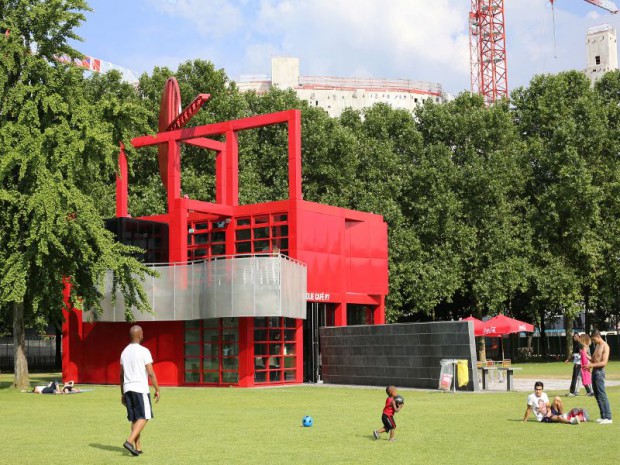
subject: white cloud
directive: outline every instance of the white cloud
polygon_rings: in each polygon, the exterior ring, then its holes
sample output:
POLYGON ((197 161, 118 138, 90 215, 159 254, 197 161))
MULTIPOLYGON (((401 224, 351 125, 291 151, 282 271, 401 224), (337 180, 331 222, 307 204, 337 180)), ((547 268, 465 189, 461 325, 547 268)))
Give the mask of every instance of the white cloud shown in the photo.
MULTIPOLYGON (((470 80, 468 19, 470 2, 463 0, 147 0, 153 8, 173 18, 185 21, 188 28, 203 36, 204 44, 194 43, 188 49, 199 58, 210 59, 225 69, 231 77, 247 74, 270 74, 270 56, 280 54, 300 57, 301 74, 314 75, 350 76, 421 80, 441 83, 448 92, 456 93, 468 89, 470 80)), ((546 0, 506 0, 505 5, 509 88, 527 84, 533 75, 571 69, 582 69, 585 65, 585 36, 587 27, 605 22, 620 27, 620 19, 579 0, 555 3, 555 30, 550 3, 546 0)), ((180 43, 179 54, 185 53, 180 43)))

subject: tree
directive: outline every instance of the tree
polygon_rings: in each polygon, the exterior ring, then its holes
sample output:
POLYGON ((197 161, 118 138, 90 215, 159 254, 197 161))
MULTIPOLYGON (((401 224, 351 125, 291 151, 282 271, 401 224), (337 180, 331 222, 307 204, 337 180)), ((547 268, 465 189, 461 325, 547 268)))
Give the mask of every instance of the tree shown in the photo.
POLYGON ((61 319, 63 279, 69 278, 72 285, 71 302, 76 306, 100 309, 100 286, 107 269, 114 272, 114 288, 120 288, 126 299, 128 311, 133 304, 140 309, 149 309, 140 282, 149 270, 128 255, 133 249, 115 242, 111 233, 105 230, 101 216, 88 192, 91 184, 97 178, 109 179, 116 168, 120 124, 113 124, 102 115, 88 90, 80 69, 59 63, 55 58, 63 53, 77 58, 80 54, 67 45, 68 39, 79 39, 73 31, 84 19, 83 12, 89 9, 83 0, 41 1, 11 0, 0 3, 0 28, 8 32, 0 39, 0 192, 0 271, 3 280, 0 289, 0 307, 8 306, 12 308, 15 355, 15 387, 22 389, 29 386, 27 361, 25 356, 24 319, 42 316, 51 321, 61 319))
POLYGON ((563 315, 566 322, 567 350, 570 346, 573 319, 596 294, 597 282, 604 264, 604 252, 608 246, 602 234, 604 227, 602 212, 608 193, 606 185, 611 178, 607 165, 617 155, 606 149, 608 132, 606 125, 605 107, 592 91, 588 79, 581 73, 573 71, 552 75, 536 76, 527 88, 517 89, 512 93, 515 118, 519 131, 527 145, 527 164, 533 173, 526 188, 530 207, 529 220, 533 233, 533 247, 535 251, 533 265, 534 298, 540 301, 541 319, 551 312, 563 315))

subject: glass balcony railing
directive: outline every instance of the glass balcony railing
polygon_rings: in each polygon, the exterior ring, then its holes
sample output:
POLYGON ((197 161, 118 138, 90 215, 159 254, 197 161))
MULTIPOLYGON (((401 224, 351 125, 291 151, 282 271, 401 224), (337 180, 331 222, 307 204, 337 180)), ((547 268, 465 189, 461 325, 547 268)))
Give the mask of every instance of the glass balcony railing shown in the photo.
MULTIPOLYGON (((143 313, 134 308, 132 312, 134 321, 161 321, 194 320, 211 318, 271 316, 306 319, 307 266, 302 263, 280 254, 260 255, 219 256, 205 261, 152 266, 159 272, 159 277, 148 277, 142 282, 152 308, 152 313, 143 313)), ((96 315, 90 311, 83 314, 83 321, 125 322, 125 303, 121 293, 117 292, 114 300, 112 293, 112 273, 108 272, 103 293, 102 314, 96 315)))

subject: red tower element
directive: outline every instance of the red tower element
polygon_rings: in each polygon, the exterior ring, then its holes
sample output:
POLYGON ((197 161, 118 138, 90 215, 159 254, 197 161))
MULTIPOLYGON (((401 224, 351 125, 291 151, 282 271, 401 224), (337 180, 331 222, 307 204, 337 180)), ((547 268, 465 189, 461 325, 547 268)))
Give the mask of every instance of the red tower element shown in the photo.
POLYGON ((471 93, 477 93, 483 96, 486 103, 490 104, 496 100, 509 97, 508 96, 506 41, 504 21, 504 0, 471 0, 471 9, 469 19, 470 47, 471 77, 471 93))

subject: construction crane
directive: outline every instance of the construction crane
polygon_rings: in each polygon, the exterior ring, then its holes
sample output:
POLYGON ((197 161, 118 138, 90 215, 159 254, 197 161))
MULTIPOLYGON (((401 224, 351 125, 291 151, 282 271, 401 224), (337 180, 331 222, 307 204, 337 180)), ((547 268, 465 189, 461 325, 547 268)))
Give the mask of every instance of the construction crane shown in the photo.
MULTIPOLYGON (((471 78, 471 92, 481 94, 488 105, 499 99, 508 98, 508 89, 507 66, 504 0, 471 0, 471 6, 469 16, 470 58, 471 78)), ((618 12, 618 8, 612 0, 583 0, 589 3, 604 9, 614 14, 618 12)), ((555 0, 549 0, 553 7, 555 0)))

